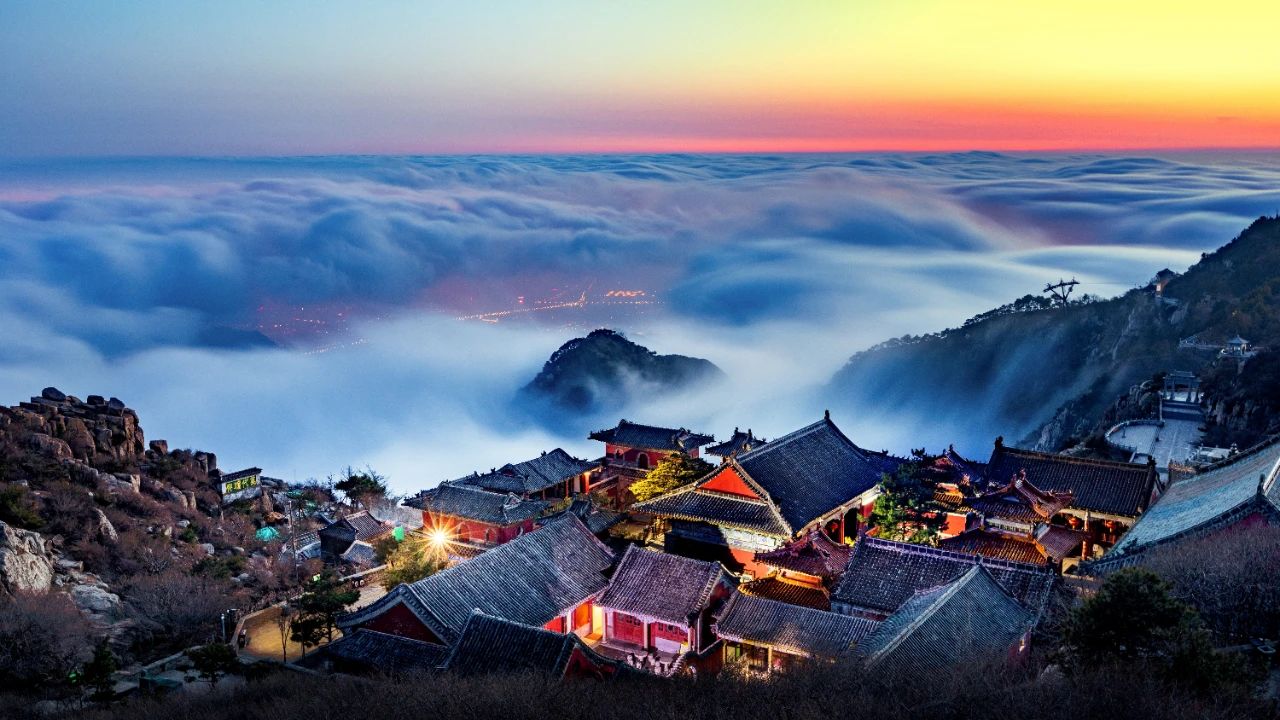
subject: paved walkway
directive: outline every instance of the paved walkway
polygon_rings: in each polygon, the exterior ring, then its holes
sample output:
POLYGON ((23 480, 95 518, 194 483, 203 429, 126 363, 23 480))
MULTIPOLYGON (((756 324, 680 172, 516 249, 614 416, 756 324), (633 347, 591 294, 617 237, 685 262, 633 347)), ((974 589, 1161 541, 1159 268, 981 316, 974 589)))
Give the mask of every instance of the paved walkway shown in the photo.
POLYGON ((1203 414, 1198 404, 1163 400, 1162 405, 1163 426, 1139 424, 1122 427, 1107 437, 1109 441, 1135 448, 1136 452, 1133 461, 1138 462, 1144 461, 1146 457, 1153 457, 1162 474, 1167 472, 1170 462, 1185 463, 1200 445, 1202 434, 1200 429, 1204 422, 1203 414))
MULTIPOLYGON (((286 637, 283 644, 279 625, 280 605, 275 605, 246 619, 244 625, 248 638, 248 643, 245 648, 238 650, 241 656, 249 659, 286 660, 291 662, 299 659, 303 656, 302 646, 286 637)), ((386 590, 379 584, 373 583, 360 588, 360 597, 352 607, 353 610, 372 604, 386 594, 386 590)))

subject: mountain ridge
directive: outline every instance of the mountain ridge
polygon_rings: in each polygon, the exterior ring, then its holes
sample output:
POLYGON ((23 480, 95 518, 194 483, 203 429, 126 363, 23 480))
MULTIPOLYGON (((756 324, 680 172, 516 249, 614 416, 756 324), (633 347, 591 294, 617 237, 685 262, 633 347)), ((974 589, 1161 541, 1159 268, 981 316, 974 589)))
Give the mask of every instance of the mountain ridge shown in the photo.
MULTIPOLYGON (((1167 279, 1160 293, 1153 283, 1108 300, 1090 300, 1052 308, 1045 299, 1028 296, 973 318, 960 327, 921 337, 902 337, 855 354, 828 382, 826 394, 866 413, 904 414, 914 422, 947 424, 974 446, 1001 434, 1021 438, 1019 443, 1043 450, 1060 450, 1100 432, 1099 425, 1118 401, 1137 385, 1169 369, 1189 370, 1215 376, 1218 390, 1230 396, 1232 386, 1247 382, 1270 363, 1254 359, 1229 373, 1214 368, 1213 357, 1179 348, 1179 340, 1192 336, 1220 342, 1240 333, 1259 346, 1280 347, 1280 218, 1263 217, 1216 251, 1206 254, 1184 274, 1167 279)), ((1255 436, 1275 431, 1280 410, 1259 413, 1254 408, 1249 422, 1216 434, 1226 441, 1237 435, 1242 446, 1255 436)), ((1226 420, 1229 410, 1216 415, 1226 420)))

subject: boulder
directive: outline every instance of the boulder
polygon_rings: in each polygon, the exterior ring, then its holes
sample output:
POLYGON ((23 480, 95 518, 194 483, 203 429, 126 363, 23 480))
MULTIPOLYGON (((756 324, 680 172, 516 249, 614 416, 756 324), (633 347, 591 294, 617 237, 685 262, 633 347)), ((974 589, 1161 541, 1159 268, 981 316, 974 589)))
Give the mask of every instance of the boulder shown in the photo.
POLYGON ((21 529, 0 521, 0 585, 7 593, 24 592, 45 592, 51 587, 54 574, 54 559, 42 536, 37 532, 21 529))
POLYGON ((101 509, 96 509, 97 521, 96 531, 98 535, 102 540, 113 544, 119 541, 119 537, 117 532, 110 520, 101 509))
POLYGON ((207 556, 213 556, 216 551, 214 545, 210 543, 200 543, 200 548, 204 551, 207 556))
POLYGON ((122 608, 119 596, 96 584, 80 584, 70 588, 69 594, 74 604, 92 621, 103 623, 108 623, 120 617, 122 608))
POLYGON ((122 401, 115 397, 111 397, 106 404, 107 409, 111 411, 122 412, 125 410, 126 406, 122 401))
POLYGON ((42 433, 34 433, 29 438, 28 442, 32 449, 48 458, 58 460, 74 458, 71 447, 64 441, 42 433))
POLYGON ((66 400, 67 396, 55 387, 47 387, 42 390, 41 396, 42 398, 56 402, 61 402, 66 400))
POLYGON ((186 519, 181 519, 176 522, 177 527, 184 529, 191 525, 191 521, 186 519))
POLYGON ((82 419, 76 417, 72 417, 67 420, 63 438, 69 446, 75 459, 91 460, 96 451, 96 442, 93 434, 82 419))
POLYGON ((158 455, 168 455, 169 451, 167 441, 162 439, 159 439, 150 441, 149 446, 150 450, 158 455))
POLYGON ((106 406, 106 401, 104 397, 100 395, 88 395, 86 399, 86 403, 91 406, 106 406))

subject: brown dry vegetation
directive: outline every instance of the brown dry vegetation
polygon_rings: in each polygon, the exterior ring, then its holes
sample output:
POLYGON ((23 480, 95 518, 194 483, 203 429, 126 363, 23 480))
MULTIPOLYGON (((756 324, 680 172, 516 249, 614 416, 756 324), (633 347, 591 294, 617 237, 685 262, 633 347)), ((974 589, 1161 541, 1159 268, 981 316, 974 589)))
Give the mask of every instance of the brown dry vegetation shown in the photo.
MULTIPOLYGON (((858 717, 963 719, 1000 717, 1028 719, 1148 718, 1152 720, 1244 720, 1274 716, 1275 707, 1267 702, 1231 696, 1196 698, 1144 678, 1141 673, 1097 670, 1065 680, 1033 682, 1014 673, 975 669, 947 676, 934 675, 906 683, 866 676, 850 666, 824 666, 768 680, 670 681, 643 678, 607 683, 585 681, 565 683, 534 674, 476 677, 428 675, 391 680, 278 674, 239 688, 198 696, 186 695, 157 700, 138 700, 112 708, 74 711, 75 717, 90 720, 152 720, 158 717, 180 717, 186 720, 282 720, 356 717, 389 720, 396 718, 473 719, 687 720, 691 718, 731 718, 735 720, 790 720, 858 717)), ((35 717, 17 708, 0 708, 0 715, 17 720, 35 717)))

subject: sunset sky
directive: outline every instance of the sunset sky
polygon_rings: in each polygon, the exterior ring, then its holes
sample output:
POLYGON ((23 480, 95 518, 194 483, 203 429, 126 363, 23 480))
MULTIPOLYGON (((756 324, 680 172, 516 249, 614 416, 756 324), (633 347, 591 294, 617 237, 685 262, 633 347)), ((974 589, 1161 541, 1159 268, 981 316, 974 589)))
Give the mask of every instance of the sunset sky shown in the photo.
POLYGON ((382 0, 357 3, 271 2, 0 2, 0 155, 254 155, 352 153, 944 150, 981 148, 1003 150, 1248 147, 1280 147, 1280 4, 1270 2, 935 1, 790 2, 434 2, 382 0))

